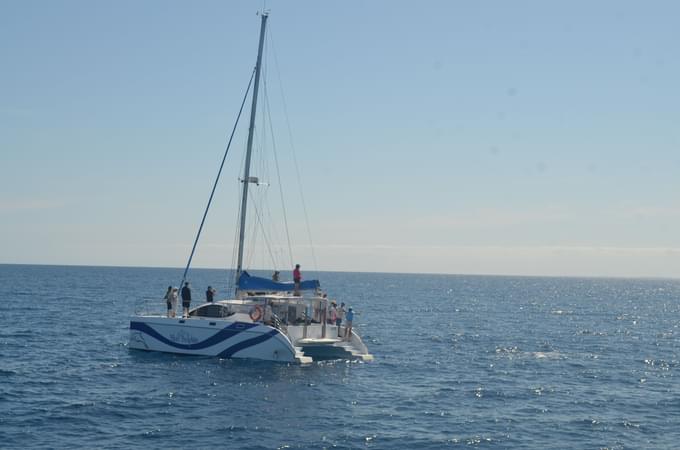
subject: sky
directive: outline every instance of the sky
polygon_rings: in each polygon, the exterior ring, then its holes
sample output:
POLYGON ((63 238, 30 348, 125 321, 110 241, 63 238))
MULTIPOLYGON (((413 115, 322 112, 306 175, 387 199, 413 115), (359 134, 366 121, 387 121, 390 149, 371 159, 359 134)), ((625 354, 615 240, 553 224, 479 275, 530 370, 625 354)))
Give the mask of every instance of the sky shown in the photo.
MULTIPOLYGON (((260 22, 257 10, 270 9, 265 71, 258 119, 272 117, 257 124, 256 148, 278 159, 285 193, 281 203, 275 166, 257 159, 252 173, 270 185, 253 188, 276 206, 260 220, 281 228, 284 202, 293 255, 274 261, 256 241, 247 263, 254 268, 286 268, 294 261, 314 270, 559 276, 680 277, 680 90, 679 3, 671 1, 428 1, 260 2, 238 1, 0 1, 0 263, 183 267, 186 262, 255 61, 260 22)), ((233 267, 240 170, 249 105, 232 147, 193 263, 197 267, 233 267)), ((284 232, 277 235, 275 254, 289 248, 284 232)))

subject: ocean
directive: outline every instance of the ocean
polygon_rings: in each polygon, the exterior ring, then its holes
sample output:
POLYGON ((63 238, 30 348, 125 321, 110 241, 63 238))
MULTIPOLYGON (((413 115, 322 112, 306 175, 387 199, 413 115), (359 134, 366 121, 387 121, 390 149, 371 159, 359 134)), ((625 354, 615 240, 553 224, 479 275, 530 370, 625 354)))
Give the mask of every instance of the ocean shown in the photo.
MULTIPOLYGON (((330 296, 356 309, 355 326, 376 359, 372 362, 328 361, 305 366, 152 353, 127 349, 129 318, 142 303, 163 311, 165 287, 182 279, 180 269, 0 265, 0 447, 4 449, 47 448, 168 448, 301 449, 312 448, 411 449, 468 448, 501 449, 680 449, 680 280, 554 278, 322 272, 318 276, 330 296)), ((227 271, 199 269, 190 272, 196 297, 210 284, 218 289, 218 297, 227 296, 227 271)))

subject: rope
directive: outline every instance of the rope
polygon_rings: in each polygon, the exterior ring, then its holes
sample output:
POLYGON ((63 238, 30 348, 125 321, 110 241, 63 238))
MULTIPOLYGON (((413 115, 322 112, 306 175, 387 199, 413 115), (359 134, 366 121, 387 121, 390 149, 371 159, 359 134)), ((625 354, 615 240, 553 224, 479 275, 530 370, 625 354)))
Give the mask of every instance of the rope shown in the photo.
POLYGON ((251 77, 238 114, 222 159, 212 190, 195 239, 192 248, 186 267, 184 271, 180 285, 180 289, 183 286, 199 239, 216 189, 227 156, 241 115, 248 96, 249 91, 256 71, 254 69, 251 77))

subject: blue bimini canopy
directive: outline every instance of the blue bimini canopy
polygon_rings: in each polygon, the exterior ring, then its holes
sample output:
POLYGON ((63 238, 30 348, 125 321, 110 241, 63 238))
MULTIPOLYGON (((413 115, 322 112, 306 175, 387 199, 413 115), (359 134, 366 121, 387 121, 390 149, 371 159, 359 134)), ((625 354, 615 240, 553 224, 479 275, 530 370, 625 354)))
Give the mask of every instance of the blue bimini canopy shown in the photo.
MULTIPOLYGON (((267 278, 250 276, 246 271, 241 273, 238 282, 238 289, 246 291, 255 291, 278 292, 282 291, 289 292, 296 290, 293 282, 277 282, 267 278)), ((300 290, 314 290, 319 288, 320 284, 318 280, 306 280, 301 282, 300 290)))

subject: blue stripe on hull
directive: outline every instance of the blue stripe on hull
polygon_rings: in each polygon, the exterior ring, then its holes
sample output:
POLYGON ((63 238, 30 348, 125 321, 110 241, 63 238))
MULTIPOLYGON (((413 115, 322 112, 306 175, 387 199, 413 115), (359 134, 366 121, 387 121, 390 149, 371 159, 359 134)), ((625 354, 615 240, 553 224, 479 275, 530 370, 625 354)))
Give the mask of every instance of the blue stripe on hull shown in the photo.
MULTIPOLYGON (((168 339, 159 333, 150 326, 142 322, 130 322, 130 329, 142 332, 169 346, 184 350, 200 350, 220 343, 244 331, 257 326, 257 324, 252 324, 236 322, 222 329, 206 340, 197 343, 189 344, 185 344, 177 343, 168 339)), ((263 342, 274 335, 270 333, 262 335, 267 337, 255 343, 263 342)), ((242 342, 249 342, 255 339, 260 339, 262 336, 257 337, 242 342)), ((239 346, 237 344, 229 348, 239 346)))
POLYGON ((278 334, 278 330, 274 329, 269 332, 253 338, 245 340, 228 348, 217 355, 222 358, 231 358, 234 353, 259 344, 266 341, 274 336, 278 334))

